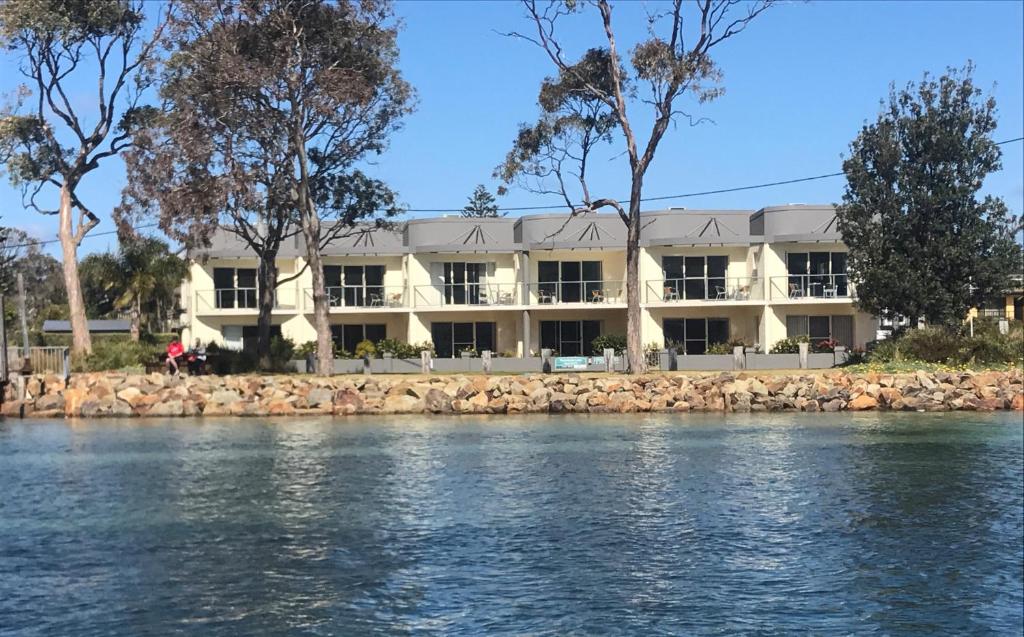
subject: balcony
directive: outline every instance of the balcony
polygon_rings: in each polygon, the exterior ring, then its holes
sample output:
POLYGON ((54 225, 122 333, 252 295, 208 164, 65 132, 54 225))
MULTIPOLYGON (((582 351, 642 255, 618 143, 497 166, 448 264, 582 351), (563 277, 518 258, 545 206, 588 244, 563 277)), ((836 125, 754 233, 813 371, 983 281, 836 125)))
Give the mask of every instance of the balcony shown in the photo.
POLYGON ((848 279, 848 274, 792 274, 787 276, 771 277, 770 286, 770 296, 772 300, 806 301, 815 302, 837 300, 848 300, 856 297, 855 287, 848 279))
MULTIPOLYGON (((342 285, 344 286, 328 286, 325 290, 328 298, 330 311, 335 312, 351 309, 371 309, 382 310, 399 309, 408 307, 407 298, 404 286, 342 285)), ((305 288, 304 293, 304 312, 312 312, 314 308, 313 292, 312 288, 305 288)))
MULTIPOLYGON (((257 288, 218 288, 210 290, 196 290, 195 295, 195 314, 257 314, 259 306, 259 296, 257 288)), ((298 309, 296 289, 292 288, 280 288, 275 291, 274 297, 274 311, 293 312, 298 309)))
POLYGON ((415 307, 493 307, 512 306, 517 304, 518 296, 517 289, 521 285, 514 283, 453 283, 449 284, 425 285, 415 286, 415 307))
POLYGON ((686 278, 648 280, 646 284, 645 303, 727 302, 764 301, 764 291, 762 279, 754 277, 690 277, 686 278))
POLYGON ((600 281, 577 281, 537 282, 529 284, 529 304, 542 306, 553 305, 610 304, 625 303, 625 288, 621 280, 602 280, 600 281))

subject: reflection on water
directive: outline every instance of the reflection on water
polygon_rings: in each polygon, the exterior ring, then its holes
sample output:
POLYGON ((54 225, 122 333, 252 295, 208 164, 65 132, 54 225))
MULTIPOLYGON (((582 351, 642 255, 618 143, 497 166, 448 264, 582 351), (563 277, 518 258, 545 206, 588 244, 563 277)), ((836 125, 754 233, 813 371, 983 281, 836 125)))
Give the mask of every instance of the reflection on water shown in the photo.
POLYGON ((164 635, 173 632, 204 634, 589 634, 778 632, 916 634, 1021 633, 1024 451, 1020 415, 837 415, 464 418, 447 422, 418 418, 282 421, 224 420, 141 422, 0 423, 0 634, 164 635))

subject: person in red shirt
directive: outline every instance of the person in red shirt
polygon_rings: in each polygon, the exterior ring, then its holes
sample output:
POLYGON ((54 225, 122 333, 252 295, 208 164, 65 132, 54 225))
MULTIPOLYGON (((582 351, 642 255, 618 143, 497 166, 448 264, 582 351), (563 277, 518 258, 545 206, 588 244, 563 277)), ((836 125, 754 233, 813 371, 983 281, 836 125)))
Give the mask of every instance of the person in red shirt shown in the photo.
POLYGON ((169 343, 166 350, 167 354, 166 364, 169 373, 176 376, 179 372, 179 367, 177 359, 184 355, 184 345, 178 340, 176 339, 169 343))

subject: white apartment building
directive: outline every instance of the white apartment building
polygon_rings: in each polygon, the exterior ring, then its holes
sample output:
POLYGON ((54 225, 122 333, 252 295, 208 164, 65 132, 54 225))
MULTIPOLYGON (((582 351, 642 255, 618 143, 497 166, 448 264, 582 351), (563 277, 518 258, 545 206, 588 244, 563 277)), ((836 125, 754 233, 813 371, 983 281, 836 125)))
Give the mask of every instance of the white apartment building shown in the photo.
MULTIPOLYGON (((466 347, 524 356, 550 347, 563 355, 589 355, 594 337, 626 332, 625 227, 616 214, 591 214, 570 218, 565 214, 543 214, 512 218, 476 219, 449 217, 411 220, 398 230, 364 228, 330 245, 323 258, 335 343, 351 352, 364 337, 374 342, 386 337, 415 342, 432 341, 439 357, 458 356, 466 347)), ((847 258, 832 206, 788 205, 757 210, 666 210, 643 213, 640 264, 642 342, 684 348, 687 354, 701 354, 713 343, 741 340, 766 352, 780 339, 803 334, 814 340, 830 338, 851 347, 862 347, 876 335, 877 319, 855 308, 856 289, 847 278, 847 258)), ((191 255, 190 279, 182 287, 184 337, 241 349, 255 338, 257 310, 256 260, 241 241, 224 231, 217 234, 210 248, 191 255)), ((278 288, 273 316, 274 330, 300 344, 315 339, 309 270, 278 288)), ((277 260, 282 279, 304 270, 302 236, 288 240, 277 260)))

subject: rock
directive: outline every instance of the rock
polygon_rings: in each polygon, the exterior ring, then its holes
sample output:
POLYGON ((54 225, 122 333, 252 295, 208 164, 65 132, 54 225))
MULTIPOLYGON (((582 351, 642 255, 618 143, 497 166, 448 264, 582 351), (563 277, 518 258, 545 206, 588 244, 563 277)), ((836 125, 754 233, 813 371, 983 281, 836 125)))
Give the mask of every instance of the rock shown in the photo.
POLYGON ((937 385, 930 375, 926 372, 922 370, 917 370, 915 376, 919 384, 926 389, 934 389, 937 385))
POLYGON ((856 397, 848 403, 847 408, 854 411, 858 411, 874 409, 878 407, 878 401, 873 397, 867 394, 863 394, 856 397))
POLYGON ((183 401, 179 400, 170 400, 157 403, 151 406, 144 414, 148 416, 181 416, 184 411, 183 401))
POLYGON ((822 410, 826 412, 839 412, 842 408, 842 400, 837 398, 830 400, 821 405, 822 410))
POLYGON ((390 394, 385 397, 381 411, 388 414, 397 414, 420 413, 424 410, 424 401, 411 395, 406 394, 398 395, 390 394))
POLYGON ((431 413, 448 413, 452 411, 451 403, 451 399, 445 391, 436 388, 432 388, 427 391, 423 397, 424 408, 431 413))
POLYGON ((1024 411, 1024 394, 1019 393, 1015 394, 1011 400, 1010 408, 1017 411, 1024 411))
POLYGON ((34 411, 49 411, 58 410, 63 411, 65 404, 65 397, 59 394, 45 394, 34 401, 34 411))
POLYGON ((219 390, 213 392, 207 402, 210 403, 226 405, 230 405, 241 400, 241 396, 236 391, 230 390, 219 390))
POLYGON ((334 392, 328 388, 318 387, 311 390, 306 397, 307 403, 311 406, 321 406, 333 404, 334 396, 334 392))

